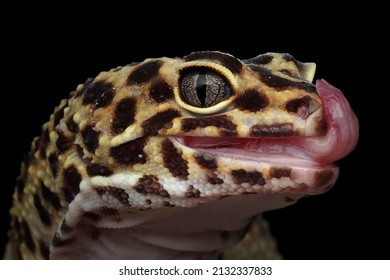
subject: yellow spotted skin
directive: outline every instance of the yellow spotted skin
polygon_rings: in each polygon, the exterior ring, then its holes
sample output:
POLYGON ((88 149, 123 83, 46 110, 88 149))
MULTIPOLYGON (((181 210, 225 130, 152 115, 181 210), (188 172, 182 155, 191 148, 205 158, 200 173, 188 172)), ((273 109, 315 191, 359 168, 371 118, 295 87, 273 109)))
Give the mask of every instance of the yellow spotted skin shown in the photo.
MULTIPOLYGON (((310 182, 301 181, 299 172, 283 165, 232 159, 201 151, 184 143, 182 137, 228 137, 232 139, 249 138, 322 135, 327 131, 322 115, 321 101, 312 82, 316 65, 310 63, 301 63, 288 54, 267 53, 251 59, 241 60, 222 52, 196 52, 182 58, 154 58, 103 72, 81 85, 56 107, 48 122, 43 125, 42 134, 33 141, 30 152, 23 163, 13 198, 13 205, 10 211, 12 218, 5 258, 12 259, 87 258, 94 259, 148 258, 209 258, 213 257, 244 258, 243 249, 250 258, 281 258, 264 220, 257 221, 238 247, 225 251, 243 238, 253 217, 264 211, 289 205, 310 192, 310 182), (276 200, 261 208, 257 199, 276 200), (259 249, 249 253, 250 244, 259 249)), ((323 174, 319 170, 317 175, 322 178, 319 188, 327 188, 337 176, 336 172, 323 174)))

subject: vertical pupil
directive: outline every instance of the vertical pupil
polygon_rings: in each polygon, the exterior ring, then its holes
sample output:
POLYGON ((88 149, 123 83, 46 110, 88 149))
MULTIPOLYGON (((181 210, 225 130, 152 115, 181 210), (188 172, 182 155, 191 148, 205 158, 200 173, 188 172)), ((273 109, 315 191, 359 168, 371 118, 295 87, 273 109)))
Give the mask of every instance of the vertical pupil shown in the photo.
POLYGON ((200 108, 207 108, 215 105, 232 95, 231 89, 228 82, 226 80, 221 74, 206 67, 197 67, 194 69, 184 69, 179 80, 179 93, 182 101, 192 106, 200 108))
POLYGON ((207 83, 206 72, 203 70, 202 69, 199 73, 196 84, 196 89, 198 98, 200 102, 203 106, 206 104, 207 90, 207 83))

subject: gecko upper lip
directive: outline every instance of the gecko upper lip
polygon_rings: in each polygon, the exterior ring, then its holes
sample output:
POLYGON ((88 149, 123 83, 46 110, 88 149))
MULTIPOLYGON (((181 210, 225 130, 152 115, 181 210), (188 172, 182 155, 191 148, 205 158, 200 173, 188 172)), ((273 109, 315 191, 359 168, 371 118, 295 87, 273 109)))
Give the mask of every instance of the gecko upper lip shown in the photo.
POLYGON ((323 80, 317 80, 316 85, 317 91, 323 103, 323 112, 327 125, 327 133, 323 136, 283 137, 275 138, 245 138, 223 137, 211 137, 179 136, 174 138, 179 142, 191 148, 217 156, 238 158, 249 160, 279 160, 283 157, 288 157, 289 160, 293 159, 306 160, 323 165, 329 164, 342 158, 351 152, 357 144, 358 139, 359 127, 357 118, 341 91, 331 85, 323 80))

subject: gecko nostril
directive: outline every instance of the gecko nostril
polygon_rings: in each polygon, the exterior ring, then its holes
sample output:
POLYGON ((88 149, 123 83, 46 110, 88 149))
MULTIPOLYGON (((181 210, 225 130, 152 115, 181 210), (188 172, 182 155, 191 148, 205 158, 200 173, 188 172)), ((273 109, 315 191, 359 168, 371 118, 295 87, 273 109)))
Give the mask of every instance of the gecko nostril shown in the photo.
POLYGON ((297 108, 297 112, 296 112, 298 116, 304 119, 306 119, 307 118, 309 114, 309 110, 307 105, 306 104, 302 104, 297 108))
POLYGON ((304 97, 291 100, 286 103, 284 107, 288 112, 297 114, 301 118, 305 119, 313 112, 319 108, 319 106, 308 96, 304 96, 304 97))

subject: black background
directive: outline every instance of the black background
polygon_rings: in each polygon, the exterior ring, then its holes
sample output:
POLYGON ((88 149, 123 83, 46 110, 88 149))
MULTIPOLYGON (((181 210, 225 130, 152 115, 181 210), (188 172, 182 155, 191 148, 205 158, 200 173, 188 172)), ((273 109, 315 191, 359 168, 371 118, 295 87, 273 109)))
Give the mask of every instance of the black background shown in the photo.
POLYGON ((198 50, 219 50, 243 59, 267 52, 288 52, 302 62, 317 62, 317 78, 323 78, 343 91, 359 119, 361 131, 358 146, 348 157, 338 162, 341 172, 338 182, 327 194, 303 199, 293 206, 267 213, 274 234, 278 240, 280 250, 286 259, 390 259, 388 204, 389 199, 388 164, 388 139, 384 134, 387 130, 386 103, 384 91, 388 91, 387 81, 380 79, 380 67, 388 57, 378 49, 382 44, 363 19, 364 12, 346 20, 342 11, 338 14, 333 11, 322 17, 312 13, 290 15, 286 18, 272 10, 273 18, 265 19, 258 13, 234 11, 219 13, 220 17, 215 17, 215 12, 195 13, 193 18, 183 12, 179 18, 175 13, 168 15, 160 11, 159 17, 134 9, 127 14, 114 16, 113 11, 96 14, 91 20, 85 16, 94 12, 80 12, 75 8, 64 16, 59 16, 58 11, 49 13, 39 12, 14 15, 14 22, 23 21, 19 27, 9 22, 2 39, 2 66, 1 113, 2 165, 1 170, 0 253, 6 243, 6 231, 9 221, 8 210, 21 159, 28 151, 32 138, 40 132, 40 125, 47 121, 55 105, 79 84, 105 70, 150 57, 169 57, 182 56, 198 50))

